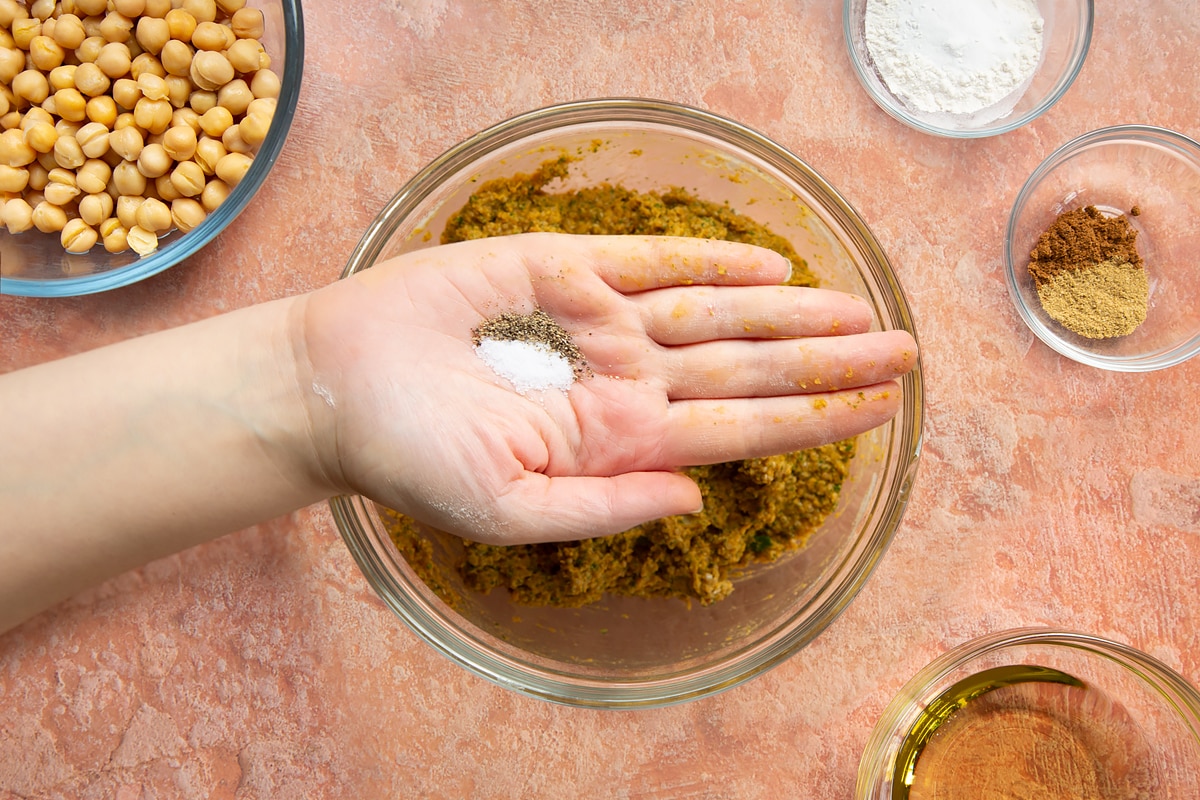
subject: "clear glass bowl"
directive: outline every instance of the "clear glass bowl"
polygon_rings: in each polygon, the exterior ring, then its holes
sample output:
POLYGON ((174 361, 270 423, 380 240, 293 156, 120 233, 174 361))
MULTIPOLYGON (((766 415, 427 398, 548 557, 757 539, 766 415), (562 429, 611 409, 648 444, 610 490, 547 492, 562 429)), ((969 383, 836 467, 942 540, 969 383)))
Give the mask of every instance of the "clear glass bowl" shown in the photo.
POLYGON ((175 231, 161 238, 158 250, 143 258, 131 251, 111 255, 100 244, 84 254, 65 254, 57 235, 43 234, 35 230, 12 236, 0 225, 0 294, 52 297, 74 296, 101 292, 128 285, 164 271, 199 251, 241 213, 262 185, 282 149, 292 123, 301 84, 304 50, 303 21, 300 0, 248 0, 247 5, 264 11, 264 46, 272 57, 272 69, 281 76, 281 88, 272 124, 246 175, 215 211, 185 235, 175 231))
POLYGON ((1081 363, 1111 371, 1146 372, 1179 364, 1200 352, 1200 199, 1200 143, 1164 128, 1124 124, 1087 133, 1059 147, 1034 171, 1020 191, 1011 212, 1005 236, 1004 264, 1008 287, 1021 318, 1039 339, 1057 352, 1081 363), (1038 239, 1060 213, 1090 205, 1109 215, 1127 214, 1137 205, 1142 213, 1126 217, 1139 234, 1135 244, 1148 272, 1150 291, 1146 321, 1127 336, 1093 340, 1073 333, 1050 317, 1041 306, 1033 280, 1028 271, 1029 256, 1038 239))
POLYGON ((972 138, 992 136, 1014 130, 1034 120, 1054 105, 1071 86, 1083 65, 1090 45, 1094 12, 1092 0, 1035 0, 1044 20, 1043 43, 1040 63, 1028 84, 992 106, 973 114, 930 113, 914 106, 892 91, 881 76, 867 46, 865 24, 867 0, 845 0, 843 7, 843 30, 851 62, 861 83, 873 100, 892 117, 920 131, 945 137, 972 138))
MULTIPOLYGON (((908 783, 921 779, 923 751, 914 749, 914 741, 935 742, 927 726, 931 715, 940 716, 948 711, 947 701, 965 697, 962 689, 987 670, 998 670, 1014 681, 1012 668, 1038 667, 1059 674, 1049 683, 1028 681, 1005 688, 1004 699, 991 701, 992 708, 1017 708, 1065 722, 1078 752, 1088 753, 1087 763, 1057 765, 1064 775, 1068 766, 1094 770, 1097 783, 1130 781, 1141 791, 1085 795, 1117 797, 1192 798, 1200 796, 1200 694, 1184 678, 1159 661, 1128 646, 1083 633, 1041 628, 1025 628, 999 632, 961 645, 937 658, 913 677, 890 702, 872 732, 859 766, 855 800, 903 800, 910 796, 908 783), (1083 685, 1064 691, 1064 674, 1083 685)), ((985 772, 994 778, 1006 772, 1006 764, 974 763, 974 773, 985 772)), ((1043 753, 1049 751, 1047 727, 1038 727, 1043 753)), ((942 783, 943 796, 971 796, 950 791, 952 786, 942 783)), ((944 753, 954 739, 943 739, 938 748, 944 753)))
MULTIPOLYGON (((516 606, 502 590, 483 595, 465 589, 455 567, 462 548, 455 538, 432 535, 439 574, 462 600, 454 609, 439 599, 396 551, 384 528, 378 507, 361 497, 337 497, 331 504, 341 534, 374 590, 417 634, 460 665, 496 683, 531 696, 581 706, 618 707, 656 706, 704 696, 740 683, 791 656, 820 633, 854 597, 891 541, 909 496, 921 440, 923 399, 920 368, 903 378, 903 408, 895 420, 863 436, 839 508, 802 551, 748 571, 729 598, 705 608, 672 600, 616 597, 579 609, 516 606)), ((446 221, 484 180, 531 172, 542 162, 566 152, 576 158, 564 189, 609 182, 644 191, 681 186, 702 199, 729 203, 788 238, 826 285, 869 298, 882 328, 915 330, 908 304, 881 248, 856 213, 820 176, 784 148, 735 123, 701 111, 660 102, 636 100, 594 100, 546 108, 508 120, 457 145, 415 176, 384 208, 362 238, 344 273, 348 275, 405 252, 437 244, 446 221)))

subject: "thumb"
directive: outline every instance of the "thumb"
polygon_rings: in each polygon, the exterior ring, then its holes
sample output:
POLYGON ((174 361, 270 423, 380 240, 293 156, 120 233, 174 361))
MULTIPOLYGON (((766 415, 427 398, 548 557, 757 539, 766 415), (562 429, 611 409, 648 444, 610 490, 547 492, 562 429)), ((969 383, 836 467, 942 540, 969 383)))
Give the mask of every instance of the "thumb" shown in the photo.
POLYGON ((579 540, 615 534, 652 520, 671 515, 697 513, 702 507, 702 495, 694 481, 682 474, 662 471, 628 473, 610 477, 549 477, 539 473, 527 473, 497 500, 497 516, 504 544, 579 540))

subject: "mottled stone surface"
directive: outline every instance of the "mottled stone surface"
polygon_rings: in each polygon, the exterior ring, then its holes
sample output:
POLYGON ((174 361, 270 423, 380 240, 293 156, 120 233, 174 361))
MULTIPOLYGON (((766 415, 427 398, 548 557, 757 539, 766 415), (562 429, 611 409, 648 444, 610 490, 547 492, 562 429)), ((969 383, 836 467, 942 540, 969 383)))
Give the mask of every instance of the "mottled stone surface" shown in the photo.
POLYGON ((1190 0, 1100 4, 1090 58, 1065 98, 1036 123, 998 138, 955 142, 910 131, 880 111, 858 85, 843 47, 839 4, 814 2, 390 0, 366 3, 308 2, 306 78, 294 131, 265 187, 230 229, 190 262, 131 288, 65 301, 0 297, 0 370, 11 369, 327 283, 337 278, 354 244, 385 199, 444 148, 507 116, 558 101, 633 94, 696 105, 743 122, 789 147, 823 174, 865 218, 897 268, 918 320, 928 391, 927 441, 912 504, 890 551, 856 601, 814 644, 769 674, 714 698, 660 710, 616 714, 564 708, 517 696, 463 672, 398 624, 360 576, 322 505, 163 560, 81 595, 0 638, 0 798, 293 798, 393 797, 848 798, 863 745, 884 704, 909 676, 944 649, 986 632, 1029 623, 1068 626, 1129 642, 1200 681, 1200 415, 1193 410, 1200 360, 1149 375, 1105 374, 1062 359, 1024 329, 1001 280, 1002 235, 1010 205, 1024 179, 1053 148, 1078 134, 1115 123, 1142 122, 1200 135, 1200 21, 1190 0))

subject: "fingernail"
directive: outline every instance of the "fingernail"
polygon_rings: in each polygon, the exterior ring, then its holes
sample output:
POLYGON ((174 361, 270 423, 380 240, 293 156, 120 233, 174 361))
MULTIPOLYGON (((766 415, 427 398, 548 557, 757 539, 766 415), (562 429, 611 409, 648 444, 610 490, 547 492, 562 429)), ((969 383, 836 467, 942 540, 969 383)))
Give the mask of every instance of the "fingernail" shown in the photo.
POLYGON ((784 284, 790 283, 792 277, 794 273, 794 266, 793 262, 789 259, 785 257, 785 260, 788 266, 788 273, 783 282, 784 284))

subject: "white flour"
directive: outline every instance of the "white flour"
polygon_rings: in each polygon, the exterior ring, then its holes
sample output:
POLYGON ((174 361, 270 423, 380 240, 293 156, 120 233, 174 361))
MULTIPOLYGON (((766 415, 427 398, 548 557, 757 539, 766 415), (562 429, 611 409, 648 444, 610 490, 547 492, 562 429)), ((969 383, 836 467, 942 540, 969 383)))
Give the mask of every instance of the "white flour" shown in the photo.
POLYGON ((575 378, 573 367, 568 360, 548 346, 539 342, 484 338, 476 345, 475 352, 495 373, 511 382, 516 390, 523 395, 535 390, 556 389, 563 391, 568 390, 575 378))
POLYGON ((1026 87, 1040 61, 1044 23, 1035 0, 867 0, 865 22, 867 47, 881 77, 892 92, 914 108, 927 113, 974 114, 1003 101, 1026 87))

